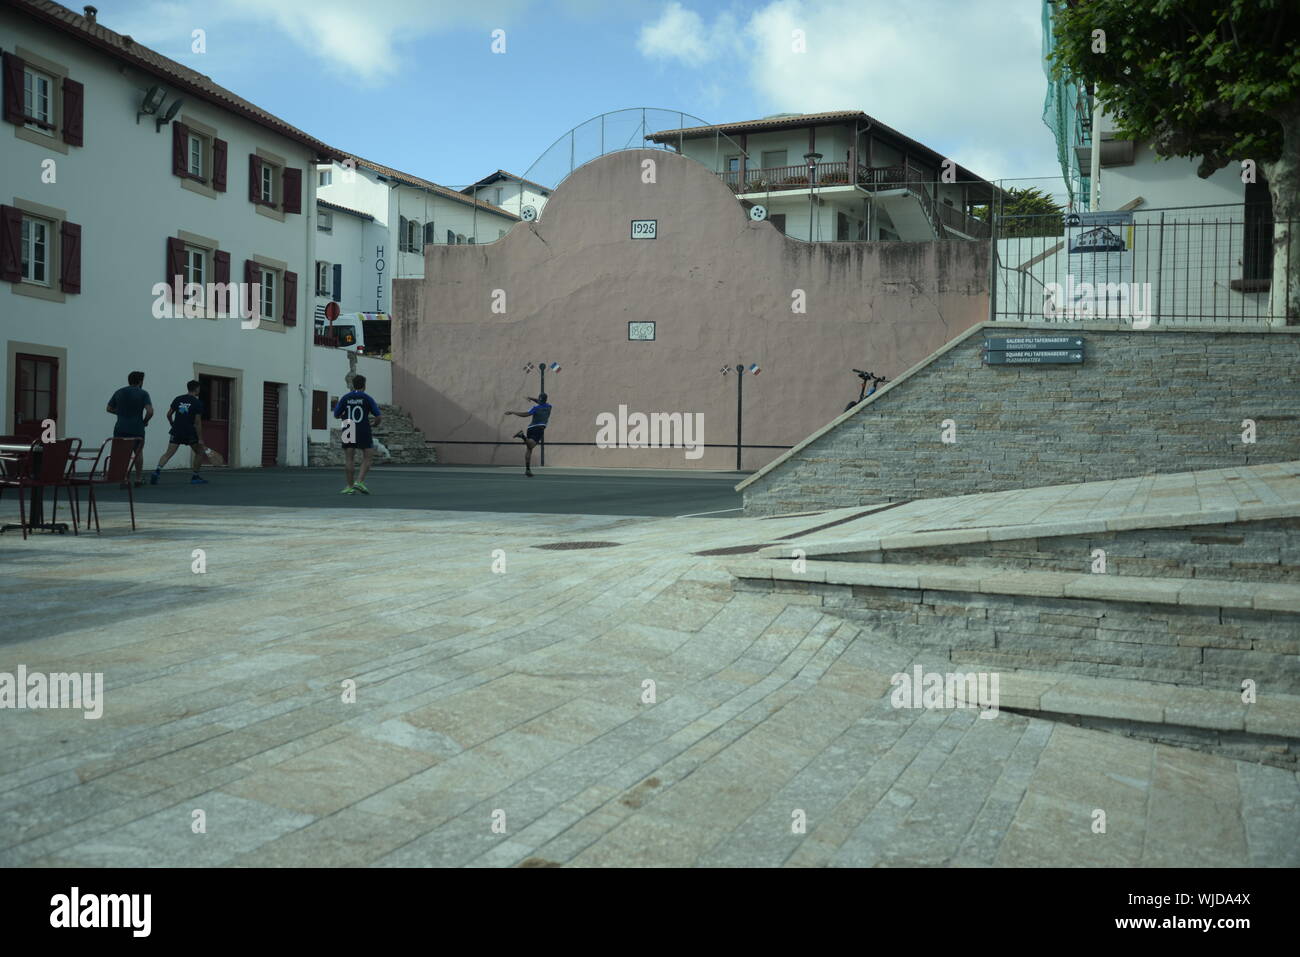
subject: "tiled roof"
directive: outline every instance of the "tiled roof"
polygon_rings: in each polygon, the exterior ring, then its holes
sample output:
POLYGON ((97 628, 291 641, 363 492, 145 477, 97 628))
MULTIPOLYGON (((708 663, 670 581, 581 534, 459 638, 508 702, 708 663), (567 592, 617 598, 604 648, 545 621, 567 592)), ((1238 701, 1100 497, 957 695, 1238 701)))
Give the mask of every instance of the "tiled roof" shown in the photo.
POLYGON ((502 179, 509 179, 531 187, 548 195, 553 190, 551 188, 500 169, 461 190, 464 194, 471 194, 475 187, 484 186, 502 179))
POLYGON ((441 185, 358 157, 352 156, 358 166, 367 168, 399 182, 429 190, 448 199, 468 205, 475 205, 490 212, 518 221, 519 217, 515 214, 494 205, 468 197, 462 193, 441 185))
POLYGON ((314 149, 320 158, 342 159, 344 154, 219 85, 210 78, 134 41, 130 36, 118 34, 99 23, 50 0, 1 0, 5 5, 29 15, 41 22, 64 31, 87 44, 152 74, 181 90, 241 115, 258 124, 314 149))
POLYGON ((324 200, 318 197, 316 201, 318 206, 324 207, 328 209, 341 212, 371 221, 374 221, 374 217, 370 214, 324 200))
MULTIPOLYGON (((690 139, 713 135, 731 136, 746 133, 758 133, 820 125, 863 122, 867 125, 863 132, 871 132, 895 141, 912 152, 937 164, 947 157, 859 110, 776 116, 750 121, 658 131, 646 136, 647 140, 658 143, 669 143, 676 139, 690 139)), ((960 164, 957 168, 961 180, 984 180, 960 164)))

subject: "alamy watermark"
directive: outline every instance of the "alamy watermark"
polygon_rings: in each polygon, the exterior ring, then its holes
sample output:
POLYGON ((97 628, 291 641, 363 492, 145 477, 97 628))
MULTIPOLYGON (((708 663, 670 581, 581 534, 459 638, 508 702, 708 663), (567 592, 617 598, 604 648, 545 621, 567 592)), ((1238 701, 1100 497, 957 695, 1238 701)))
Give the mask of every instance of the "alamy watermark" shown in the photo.
POLYGON ((960 708, 980 708, 979 717, 989 719, 996 717, 999 707, 999 673, 953 673, 925 672, 921 665, 915 665, 912 673, 896 673, 890 678, 892 687, 891 702, 895 708, 953 709, 960 708))
POLYGON ((703 413, 627 412, 627 405, 619 405, 617 414, 603 411, 596 416, 596 444, 598 448, 685 448, 685 458, 693 460, 701 458, 704 454, 703 413))
POLYGON ((1152 284, 1148 282, 1110 283, 1077 282, 1073 274, 1067 274, 1065 283, 1044 283, 1043 314, 1045 318, 1100 318, 1133 319, 1135 328, 1144 328, 1149 325, 1152 313, 1152 284))
POLYGON ((56 673, 28 672, 26 665, 19 665, 16 673, 0 672, 0 709, 82 709, 86 719, 99 719, 103 713, 103 673, 56 673))
POLYGON ((157 282, 152 287, 151 292, 154 297, 151 314, 158 319, 233 317, 240 319, 242 328, 257 328, 262 320, 261 310, 262 287, 261 283, 187 283, 178 275, 173 283, 157 282), (251 304, 259 304, 255 310, 251 304))

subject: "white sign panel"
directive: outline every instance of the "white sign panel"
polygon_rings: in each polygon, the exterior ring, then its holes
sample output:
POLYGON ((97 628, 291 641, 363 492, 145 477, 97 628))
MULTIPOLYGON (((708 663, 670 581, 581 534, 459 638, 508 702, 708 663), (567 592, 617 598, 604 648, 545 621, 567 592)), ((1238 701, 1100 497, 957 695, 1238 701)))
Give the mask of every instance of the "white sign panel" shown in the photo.
POLYGON ((657 220, 633 220, 631 223, 631 239, 655 239, 657 230, 657 220))

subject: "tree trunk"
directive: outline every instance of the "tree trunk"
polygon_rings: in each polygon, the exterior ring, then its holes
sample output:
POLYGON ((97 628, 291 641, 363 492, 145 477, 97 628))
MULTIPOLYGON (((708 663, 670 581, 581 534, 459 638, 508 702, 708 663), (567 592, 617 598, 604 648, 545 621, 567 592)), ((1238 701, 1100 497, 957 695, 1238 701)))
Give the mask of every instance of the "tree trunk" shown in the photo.
POLYGON ((1269 317, 1273 324, 1300 325, 1300 103, 1279 118, 1282 127, 1283 141, 1280 155, 1276 161, 1260 163, 1267 177, 1272 201, 1274 226, 1273 265, 1269 296, 1269 317))

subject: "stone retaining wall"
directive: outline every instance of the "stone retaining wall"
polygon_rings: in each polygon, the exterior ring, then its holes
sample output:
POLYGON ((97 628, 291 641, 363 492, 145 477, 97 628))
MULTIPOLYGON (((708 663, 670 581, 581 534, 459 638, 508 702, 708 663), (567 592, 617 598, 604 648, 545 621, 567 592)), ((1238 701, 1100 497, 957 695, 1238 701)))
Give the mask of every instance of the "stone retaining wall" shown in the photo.
POLYGON ((857 624, 884 639, 945 652, 952 662, 986 667, 1061 672, 1239 690, 1244 679, 1254 680, 1259 693, 1300 694, 1300 614, 1227 608, 864 586, 740 579, 735 582, 736 590, 808 595, 817 599, 825 611, 857 624))
POLYGON ((741 484, 747 514, 762 515, 1175 472, 1300 459, 1300 327, 1264 327, 1197 329, 1168 327, 1143 330, 1107 325, 1027 325, 987 322, 960 337, 857 408, 741 484), (1064 335, 1082 335, 1087 359, 1080 365, 985 366, 980 360, 984 336, 1064 335), (1243 442, 1243 420, 1254 422, 1255 442, 1243 442))

